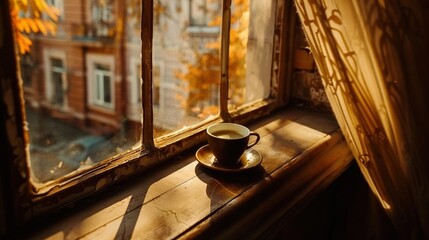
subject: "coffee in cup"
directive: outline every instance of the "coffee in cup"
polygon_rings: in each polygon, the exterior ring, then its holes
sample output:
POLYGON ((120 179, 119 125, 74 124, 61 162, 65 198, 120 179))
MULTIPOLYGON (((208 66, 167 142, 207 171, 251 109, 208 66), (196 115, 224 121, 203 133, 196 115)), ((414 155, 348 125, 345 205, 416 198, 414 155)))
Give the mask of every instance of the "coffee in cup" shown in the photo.
POLYGON ((242 125, 234 123, 219 123, 209 126, 206 131, 207 135, 208 144, 213 153, 216 158, 217 162, 221 165, 228 166, 237 166, 240 162, 240 158, 244 151, 249 148, 253 146, 259 142, 260 138, 259 134, 251 131, 246 127, 242 125), (250 136, 256 137, 255 141, 249 144, 249 140, 250 136))

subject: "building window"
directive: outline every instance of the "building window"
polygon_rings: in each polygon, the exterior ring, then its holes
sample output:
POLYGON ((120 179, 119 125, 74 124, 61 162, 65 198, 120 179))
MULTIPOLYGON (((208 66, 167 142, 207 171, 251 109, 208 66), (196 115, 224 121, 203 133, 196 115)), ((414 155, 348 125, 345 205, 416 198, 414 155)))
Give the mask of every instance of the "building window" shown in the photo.
POLYGON ((209 0, 190 0, 189 16, 190 26, 197 26, 202 27, 209 26, 216 16, 220 15, 220 11, 221 1, 217 0, 215 1, 209 0))
POLYGON ((92 0, 91 3, 91 13, 92 21, 98 23, 111 23, 113 20, 113 7, 114 2, 112 1, 92 0))
POLYGON ((52 105, 64 109, 68 106, 67 98, 67 86, 68 88, 66 73, 66 53, 60 49, 44 48, 44 64, 45 80, 46 96, 46 100, 52 105))
POLYGON ((114 57, 110 55, 100 54, 87 54, 87 74, 88 100, 90 105, 106 109, 113 110, 115 100, 114 93, 114 75, 113 71, 114 67, 114 57))
POLYGON ((57 9, 58 9, 60 13, 58 18, 59 18, 60 21, 64 19, 64 4, 63 0, 46 0, 46 3, 49 5, 53 6, 57 9))
POLYGON ((65 88, 64 71, 65 73, 64 66, 62 59, 56 58, 50 58, 51 71, 50 75, 51 75, 52 94, 52 98, 51 100, 53 104, 58 105, 63 105, 64 101, 65 88))
POLYGON ((114 32, 114 14, 113 12, 115 1, 93 0, 91 2, 91 12, 92 24, 91 29, 95 36, 100 37, 109 37, 113 36, 114 32))
POLYGON ((31 88, 32 84, 32 80, 33 64, 34 66, 33 60, 32 60, 30 55, 26 54, 26 55, 21 56, 20 61, 21 73, 21 77, 23 81, 24 87, 26 87, 31 88))
POLYGON ((112 101, 112 91, 111 87, 112 83, 112 76, 111 71, 108 65, 96 64, 95 65, 94 76, 93 81, 94 79, 94 95, 95 95, 94 99, 94 103, 98 105, 107 107, 111 107, 112 101))

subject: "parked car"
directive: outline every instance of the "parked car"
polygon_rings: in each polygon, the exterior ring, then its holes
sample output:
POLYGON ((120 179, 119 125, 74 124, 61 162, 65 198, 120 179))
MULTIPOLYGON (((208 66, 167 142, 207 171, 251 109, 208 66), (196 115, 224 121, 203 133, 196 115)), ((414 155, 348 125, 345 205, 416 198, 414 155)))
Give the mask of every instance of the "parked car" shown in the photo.
POLYGON ((65 147, 58 151, 57 156, 60 161, 62 161, 65 166, 69 168, 76 169, 80 167, 83 163, 89 160, 92 162, 96 162, 101 161, 98 156, 100 155, 99 152, 106 150, 102 147, 106 146, 107 148, 108 140, 101 136, 85 136, 71 142, 66 145, 65 147))
POLYGON ((41 182, 45 182, 65 175, 77 169, 89 167, 128 149, 139 143, 130 142, 121 135, 107 135, 103 136, 85 135, 74 140, 68 141, 64 139, 58 140, 60 136, 55 138, 50 136, 39 139, 30 144, 30 149, 32 170, 36 179, 41 182), (53 140, 51 141, 45 141, 45 139, 53 140), (50 144, 43 144, 47 142, 50 144))
POLYGON ((61 139, 58 138, 58 134, 47 133, 40 136, 34 137, 31 138, 30 147, 30 152, 35 153, 33 152, 43 153, 47 153, 56 152, 67 144, 67 140, 61 139))
POLYGON ((55 141, 51 144, 47 145, 39 144, 30 144, 30 149, 31 169, 34 175, 35 180, 41 182, 52 180, 65 175, 77 169, 83 165, 85 166, 89 166, 113 155, 110 147, 111 143, 105 136, 97 136, 87 135, 71 141, 55 141))

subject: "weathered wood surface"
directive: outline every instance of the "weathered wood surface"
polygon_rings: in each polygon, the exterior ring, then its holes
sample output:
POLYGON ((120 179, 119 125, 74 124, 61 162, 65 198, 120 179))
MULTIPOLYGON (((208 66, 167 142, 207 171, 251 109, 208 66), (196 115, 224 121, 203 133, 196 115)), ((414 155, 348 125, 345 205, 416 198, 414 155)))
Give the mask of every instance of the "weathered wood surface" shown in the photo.
MULTIPOLYGON (((220 225, 231 212, 237 217, 234 211, 254 198, 260 199, 265 197, 270 200, 270 196, 258 196, 271 186, 272 182, 288 188, 278 194, 291 197, 291 201, 285 205, 289 208, 316 188, 334 176, 334 172, 340 170, 351 161, 351 155, 338 130, 338 126, 332 116, 295 110, 287 110, 250 126, 252 130, 261 134, 261 140, 254 148, 262 154, 263 162, 259 168, 237 174, 218 173, 204 168, 198 164, 192 152, 168 166, 153 171, 116 191, 62 219, 58 219, 53 225, 44 227, 31 234, 31 239, 45 238, 50 239, 167 239, 179 237, 187 238, 203 235, 206 228, 213 232, 213 226, 220 225), (313 164, 300 164, 307 161, 313 164)), ((280 197, 271 196, 272 204, 280 197)), ((246 224, 253 221, 244 219, 241 224, 246 224)), ((259 210, 264 212, 264 206, 258 205, 259 210)), ((240 223, 237 223, 236 230, 240 230, 240 223)))

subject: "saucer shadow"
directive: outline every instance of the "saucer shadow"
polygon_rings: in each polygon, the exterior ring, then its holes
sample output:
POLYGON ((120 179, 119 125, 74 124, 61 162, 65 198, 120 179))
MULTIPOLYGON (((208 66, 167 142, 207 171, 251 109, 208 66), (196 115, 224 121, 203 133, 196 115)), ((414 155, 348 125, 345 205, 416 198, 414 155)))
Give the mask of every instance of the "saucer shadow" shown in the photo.
POLYGON ((210 212, 212 213, 224 205, 250 187, 263 179, 268 175, 264 168, 260 165, 248 170, 236 172, 223 172, 208 168, 202 164, 198 163, 195 168, 195 174, 202 182, 206 183, 206 194, 210 201, 210 212))

